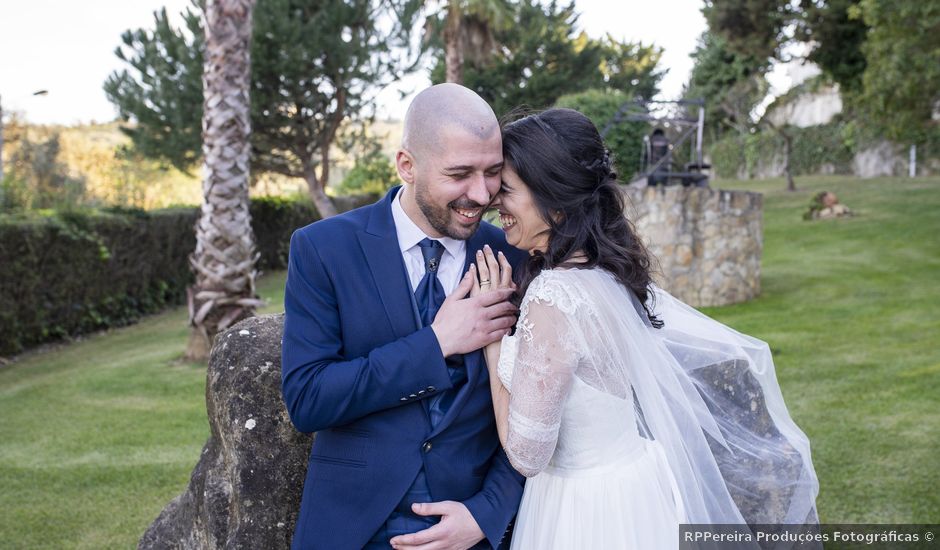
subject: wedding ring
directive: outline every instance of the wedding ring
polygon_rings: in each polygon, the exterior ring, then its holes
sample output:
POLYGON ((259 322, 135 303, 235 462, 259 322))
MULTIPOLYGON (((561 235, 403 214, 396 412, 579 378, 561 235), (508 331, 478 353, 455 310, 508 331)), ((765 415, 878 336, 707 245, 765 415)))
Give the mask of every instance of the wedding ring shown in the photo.
POLYGON ((484 280, 486 281, 481 281, 481 286, 484 285, 488 285, 490 284, 490 280, 484 280))

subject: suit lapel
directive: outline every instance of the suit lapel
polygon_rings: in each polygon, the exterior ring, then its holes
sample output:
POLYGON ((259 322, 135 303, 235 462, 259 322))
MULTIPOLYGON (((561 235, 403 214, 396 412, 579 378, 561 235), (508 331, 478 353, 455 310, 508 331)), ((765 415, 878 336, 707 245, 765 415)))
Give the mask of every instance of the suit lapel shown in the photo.
MULTIPOLYGON (((396 187, 389 191, 384 199, 375 204, 365 229, 356 235, 359 241, 386 313, 396 337, 401 338, 413 333, 420 328, 416 314, 411 286, 400 249, 391 209, 391 202, 401 187, 396 187)), ((467 370, 467 383, 462 387, 448 411, 429 437, 433 437, 448 427, 466 403, 472 393, 471 389, 477 384, 485 366, 482 352, 478 350, 464 355, 464 363, 467 370)), ((481 250, 487 241, 482 227, 467 241, 464 273, 468 270, 477 250, 481 250)))
POLYGON ((365 230, 357 234, 358 239, 390 323, 397 338, 403 338, 419 329, 414 310, 413 295, 400 249, 391 211, 391 201, 400 188, 396 187, 391 190, 382 201, 376 203, 365 230))
MULTIPOLYGON (((467 382, 460 390, 454 401, 442 420, 435 428, 429 437, 434 437, 449 425, 458 414, 469 398, 483 371, 486 367, 484 361, 482 351, 478 350, 464 355, 464 364, 467 371, 467 382)), ((466 243, 466 256, 462 274, 466 272, 475 258, 476 251, 481 250, 486 242, 482 225, 466 243)))

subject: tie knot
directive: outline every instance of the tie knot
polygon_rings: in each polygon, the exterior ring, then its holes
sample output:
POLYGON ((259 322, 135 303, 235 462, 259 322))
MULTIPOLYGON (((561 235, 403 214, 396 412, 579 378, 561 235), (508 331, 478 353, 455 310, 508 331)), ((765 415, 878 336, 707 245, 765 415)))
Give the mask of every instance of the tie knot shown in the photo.
POLYGON ((444 246, 438 241, 437 241, 426 238, 419 243, 423 255, 426 272, 430 272, 435 273, 440 265, 440 261, 445 250, 444 246))

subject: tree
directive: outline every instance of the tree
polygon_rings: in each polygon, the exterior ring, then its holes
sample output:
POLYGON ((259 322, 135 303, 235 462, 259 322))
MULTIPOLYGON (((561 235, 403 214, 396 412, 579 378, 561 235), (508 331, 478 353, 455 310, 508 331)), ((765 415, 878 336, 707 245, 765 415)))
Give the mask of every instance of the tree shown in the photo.
POLYGON ((133 119, 136 124, 123 126, 120 130, 131 138, 135 150, 145 156, 168 162, 182 171, 189 172, 200 158, 202 142, 201 128, 203 97, 202 73, 205 54, 205 35, 202 24, 202 4, 194 2, 195 9, 188 8, 182 13, 183 29, 171 27, 165 7, 154 13, 154 27, 151 31, 140 29, 124 31, 121 38, 123 45, 115 50, 115 55, 131 67, 133 74, 127 70, 117 71, 109 76, 104 85, 105 94, 117 108, 123 120, 133 119))
POLYGON ((255 292, 255 263, 258 257, 250 222, 248 191, 250 144, 250 45, 254 0, 207 0, 206 11, 203 129, 203 155, 204 159, 203 202, 200 217, 196 225, 196 249, 189 259, 195 275, 195 284, 188 290, 190 321, 193 328, 186 355, 189 360, 200 361, 206 360, 216 333, 253 314, 256 306, 262 304, 255 292))
POLYGON ((712 140, 716 141, 729 129, 734 130, 742 142, 751 133, 765 127, 778 135, 783 145, 783 165, 788 191, 796 191, 796 185, 792 174, 790 158, 793 148, 793 130, 788 124, 775 123, 766 113, 771 113, 770 107, 765 112, 765 116, 755 120, 755 109, 768 93, 769 86, 766 77, 769 60, 732 51, 722 37, 707 31, 701 36, 692 57, 696 60, 685 93, 689 97, 704 98, 706 111, 706 126, 712 140))
POLYGON ((708 24, 709 30, 722 38, 730 51, 740 55, 761 59, 768 63, 773 58, 781 58, 782 47, 787 40, 786 29, 793 19, 795 13, 790 0, 706 0, 702 10, 708 24))
POLYGON ((0 210, 33 209, 49 208, 67 210, 79 206, 86 198, 86 182, 83 177, 70 174, 69 168, 61 159, 61 143, 59 131, 53 130, 37 140, 31 138, 26 130, 16 119, 12 123, 14 139, 10 141, 12 150, 9 159, 10 170, 6 174, 4 180, 0 180, 0 187, 5 191, 0 198, 0 210))
POLYGON ((783 142, 783 169, 785 178, 787 182, 787 191, 793 192, 797 190, 791 167, 791 158, 793 147, 793 128, 788 124, 777 124, 769 117, 764 117, 760 122, 769 128, 779 136, 783 142))
POLYGON ((696 48, 691 55, 695 62, 684 95, 691 98, 701 98, 705 99, 706 127, 710 141, 717 141, 729 128, 740 134, 748 134, 754 125, 750 114, 767 93, 768 86, 765 76, 767 65, 765 60, 752 56, 739 54, 730 50, 722 38, 706 30, 699 38, 696 48))
MULTIPOLYGON (((324 191, 328 178, 330 148, 345 119, 369 119, 374 112, 373 96, 383 86, 414 66, 413 50, 406 46, 408 33, 418 9, 415 0, 262 0, 255 11, 252 42, 251 107, 251 168, 257 173, 276 173, 305 180, 312 201, 324 217, 335 214, 335 208, 324 191)), ((202 76, 202 66, 192 61, 186 51, 201 53, 205 48, 201 20, 189 10, 184 13, 185 29, 170 28, 164 11, 156 13, 156 29, 127 32, 117 53, 133 69, 114 72, 105 83, 105 90, 123 119, 137 122, 127 130, 137 148, 149 156, 164 159, 185 170, 199 157, 199 122, 203 108, 190 98, 202 76)))
POLYGON ((890 139, 911 143, 918 143, 939 135, 937 114, 940 110, 940 13, 935 2, 922 2, 915 0, 863 0, 858 4, 864 22, 870 29, 862 48, 866 61, 866 67, 862 77, 862 89, 854 104, 871 130, 881 133, 890 139))
POLYGON ((799 22, 800 39, 812 44, 812 49, 807 56, 808 60, 818 65, 822 71, 838 83, 843 94, 853 92, 861 89, 861 79, 866 67, 866 60, 862 48, 868 32, 868 27, 861 16, 857 0, 802 0, 803 15, 799 22))
POLYGON ((611 90, 623 92, 636 98, 651 99, 658 91, 659 83, 668 70, 657 70, 662 54, 662 49, 652 45, 645 45, 641 43, 621 42, 609 34, 597 41, 601 51, 600 70, 604 86, 611 90))
POLYGON ((444 44, 446 73, 445 81, 463 84, 463 70, 465 55, 469 51, 475 60, 489 55, 493 42, 492 31, 497 28, 503 28, 510 16, 510 7, 505 0, 446 0, 446 8, 431 17, 429 28, 438 27, 444 44), (435 24, 434 20, 443 17, 443 24, 435 24))
POLYGON ((940 108, 940 25, 940 14, 932 3, 909 0, 802 0, 806 13, 801 24, 804 39, 813 40, 814 46, 807 59, 817 63, 825 73, 838 83, 846 106, 870 133, 901 141, 919 143, 938 135, 935 114, 940 108))
MULTIPOLYGON (((739 132, 743 133, 754 114, 753 108, 767 94, 766 75, 773 60, 787 61, 783 53, 784 47, 792 38, 788 33, 788 27, 792 26, 797 16, 792 3, 788 0, 724 0, 720 2, 707 0, 703 9, 710 30, 720 41, 715 44, 719 50, 723 49, 737 61, 742 61, 738 68, 743 68, 737 81, 726 82, 727 89, 719 104, 729 123, 738 125, 739 132)), ((767 127, 783 140, 783 159, 788 191, 796 191, 796 186, 791 171, 792 132, 786 124, 775 124, 768 116, 751 123, 752 128, 767 127)), ((729 74, 733 74, 737 69, 732 69, 729 74)))
POLYGON ((588 90, 583 92, 562 96, 555 105, 577 110, 592 120, 597 128, 603 134, 605 144, 612 154, 616 172, 620 181, 628 183, 640 168, 640 152, 643 145, 643 139, 649 130, 648 124, 625 120, 614 123, 615 116, 624 104, 635 99, 626 93, 616 90, 588 90))
MULTIPOLYGON (((572 4, 560 6, 557 1, 542 3, 536 0, 523 0, 514 7, 511 24, 494 32, 496 48, 493 56, 464 65, 464 84, 478 93, 491 104, 498 115, 503 115, 522 105, 538 109, 551 107, 561 96, 589 89, 618 89, 632 95, 653 95, 664 73, 656 69, 662 51, 654 46, 617 42, 609 36, 596 41, 577 29, 578 16, 572 4)), ((444 51, 437 50, 436 64, 432 70, 432 82, 444 82, 444 51)))

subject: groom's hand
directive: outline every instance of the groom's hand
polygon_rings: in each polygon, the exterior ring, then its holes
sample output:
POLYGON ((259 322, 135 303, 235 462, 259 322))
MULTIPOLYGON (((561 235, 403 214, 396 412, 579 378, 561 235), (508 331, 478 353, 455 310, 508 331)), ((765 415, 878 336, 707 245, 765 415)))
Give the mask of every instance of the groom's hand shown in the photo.
POLYGON ((518 312, 518 308, 507 301, 512 293, 513 289, 499 289, 480 295, 465 299, 476 283, 474 274, 468 271, 455 291, 444 301, 431 326, 437 338, 444 357, 474 351, 500 339, 516 322, 515 316, 518 312))
POLYGON ((431 503, 416 503, 412 505, 413 512, 422 516, 441 516, 440 522, 429 528, 415 533, 393 537, 390 541, 391 546, 396 550, 442 550, 446 549, 463 550, 471 547, 484 538, 484 534, 470 512, 463 503, 452 501, 444 501, 431 503))

